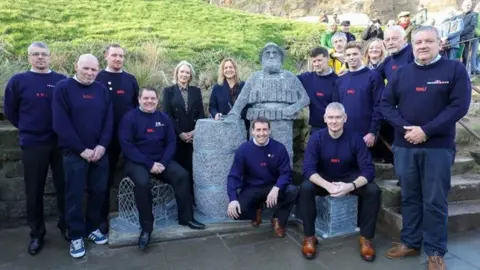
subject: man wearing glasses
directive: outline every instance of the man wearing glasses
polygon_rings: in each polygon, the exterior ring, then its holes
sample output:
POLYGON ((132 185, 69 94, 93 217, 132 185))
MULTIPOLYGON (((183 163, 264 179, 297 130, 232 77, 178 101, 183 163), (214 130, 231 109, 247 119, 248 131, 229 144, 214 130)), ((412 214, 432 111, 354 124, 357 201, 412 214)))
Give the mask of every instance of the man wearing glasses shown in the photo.
POLYGON ((57 226, 62 234, 68 241, 64 216, 64 177, 61 154, 57 146, 57 138, 52 126, 52 119, 51 100, 55 84, 66 77, 49 69, 50 52, 46 44, 39 42, 34 42, 28 48, 28 59, 31 66, 30 70, 22 73, 16 74, 10 79, 5 89, 4 106, 4 112, 7 119, 18 129, 24 169, 24 176, 26 195, 27 222, 30 229, 31 240, 28 249, 29 254, 35 255, 42 249, 46 232, 43 209, 43 200, 45 184, 49 166, 52 170, 53 181, 56 189, 58 210, 60 215, 57 226))

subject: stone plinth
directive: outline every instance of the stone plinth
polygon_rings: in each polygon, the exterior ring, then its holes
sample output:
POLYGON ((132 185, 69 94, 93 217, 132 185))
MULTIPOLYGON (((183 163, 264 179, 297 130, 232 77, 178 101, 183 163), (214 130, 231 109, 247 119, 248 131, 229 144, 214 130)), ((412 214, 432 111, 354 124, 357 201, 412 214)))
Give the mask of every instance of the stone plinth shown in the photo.
POLYGON ((357 225, 358 203, 357 196, 348 195, 343 197, 336 198, 328 196, 325 197, 321 196, 316 196, 317 214, 317 218, 315 224, 316 229, 322 238, 328 238, 352 233, 358 230, 357 225))
POLYGON ((193 145, 194 149, 193 156, 193 175, 195 199, 197 207, 197 211, 203 216, 202 220, 210 218, 217 220, 227 218, 226 212, 229 201, 226 188, 227 184, 227 177, 229 173, 233 162, 235 151, 246 139, 246 131, 244 121, 240 120, 233 122, 228 122, 220 120, 206 119, 197 120, 195 131, 195 135, 193 145))

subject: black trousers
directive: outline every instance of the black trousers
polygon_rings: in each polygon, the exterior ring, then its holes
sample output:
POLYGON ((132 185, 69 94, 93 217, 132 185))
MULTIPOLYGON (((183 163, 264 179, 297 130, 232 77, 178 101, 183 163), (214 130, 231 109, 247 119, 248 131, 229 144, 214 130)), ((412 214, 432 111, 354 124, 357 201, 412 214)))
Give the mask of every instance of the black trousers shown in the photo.
POLYGON ((152 177, 159 178, 164 182, 171 185, 174 191, 178 210, 178 215, 179 223, 187 223, 193 220, 193 211, 192 206, 193 198, 191 194, 190 176, 186 170, 175 161, 171 161, 163 173, 159 175, 151 175, 149 170, 143 165, 131 162, 126 162, 126 173, 135 184, 134 193, 136 203, 139 214, 139 221, 143 231, 148 232, 152 232, 153 228, 154 219, 152 211, 152 192, 151 194, 152 185, 150 179, 152 177))
MULTIPOLYGON (((372 159, 379 160, 386 163, 394 164, 393 153, 388 148, 385 144, 380 138, 377 138, 376 143, 371 149, 372 159)), ((393 143, 395 130, 386 120, 382 120, 380 127, 379 134, 389 145, 391 147, 393 143)))
MULTIPOLYGON (((109 159, 109 173, 107 190, 105 196, 105 201, 102 208, 102 213, 103 221, 100 229, 101 229, 102 233, 107 233, 109 228, 108 227, 108 217, 110 210, 110 198, 111 188, 114 184, 115 180, 115 176, 117 168, 118 162, 121 152, 121 148, 120 144, 116 135, 114 135, 110 144, 106 151, 109 159)), ((116 130, 113 134, 117 134, 116 130)))
MULTIPOLYGON (((248 187, 241 190, 238 195, 237 199, 240 205, 241 213, 240 217, 237 219, 244 220, 253 220, 256 216, 256 210, 262 207, 266 200, 269 193, 274 185, 269 185, 264 187, 248 187)), ((276 209, 274 213, 273 217, 279 219, 280 225, 285 226, 291 211, 295 204, 298 196, 298 188, 293 185, 287 185, 284 189, 279 192, 276 209)))
POLYGON ((26 202, 27 222, 30 229, 30 236, 33 238, 43 238, 46 233, 44 217, 44 206, 43 202, 44 196, 44 192, 49 166, 51 167, 54 186, 55 186, 57 198, 57 206, 59 214, 59 218, 57 226, 60 230, 66 230, 65 215, 65 189, 64 172, 62 164, 62 153, 55 145, 41 145, 39 146, 22 146, 22 158, 24 170, 24 176, 26 196, 26 202))
MULTIPOLYGON (((381 191, 377 184, 371 182, 366 185, 353 191, 351 194, 358 196, 358 224, 360 228, 360 234, 368 239, 372 239, 374 236, 377 218, 380 207, 381 191)), ((300 188, 300 194, 298 200, 298 207, 303 220, 304 232, 305 236, 309 237, 315 235, 315 221, 317 214, 315 199, 315 196, 327 196, 329 195, 328 191, 316 185, 308 180, 304 180, 300 188)))
MULTIPOLYGON (((462 55, 462 62, 467 68, 468 61, 471 61, 470 52, 472 41, 468 41, 470 42, 465 42, 465 46, 462 55)), ((471 57, 475 57, 477 56, 473 56, 471 57)))
POLYGON ((191 188, 191 192, 192 196, 194 195, 193 190, 193 143, 187 143, 183 142, 180 138, 177 138, 177 147, 176 152, 174 156, 174 160, 189 173, 189 181, 191 188))

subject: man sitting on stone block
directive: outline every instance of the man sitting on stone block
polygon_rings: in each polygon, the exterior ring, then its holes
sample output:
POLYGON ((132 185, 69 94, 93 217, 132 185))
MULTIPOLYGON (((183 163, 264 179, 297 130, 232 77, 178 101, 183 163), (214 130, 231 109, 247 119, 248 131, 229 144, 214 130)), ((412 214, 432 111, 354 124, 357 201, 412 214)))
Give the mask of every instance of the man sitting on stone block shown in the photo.
POLYGON ((235 219, 250 219, 255 227, 260 225, 262 220, 261 213, 261 208, 265 202, 268 208, 277 207, 271 222, 276 236, 280 238, 285 236, 285 227, 290 213, 296 201, 298 194, 297 188, 291 184, 292 171, 288 153, 284 145, 270 137, 270 120, 260 117, 252 122, 251 132, 254 139, 244 143, 237 149, 229 176, 227 182, 227 190, 230 201, 228 208, 228 216, 235 219))
POLYGON ((144 87, 139 92, 139 107, 130 111, 122 118, 119 128, 119 139, 123 154, 126 160, 126 173, 135 184, 134 193, 136 203, 139 214, 139 221, 142 230, 139 239, 139 247, 142 251, 148 246, 154 222, 152 211, 151 177, 159 178, 164 182, 170 184, 174 191, 178 209, 179 224, 194 229, 204 229, 205 225, 194 219, 192 205, 193 201, 189 175, 187 171, 172 159, 176 150, 176 137, 173 126, 169 116, 157 110, 158 96, 156 89, 149 87, 144 87))
POLYGON ((380 206, 380 198, 381 192, 379 188, 373 181, 375 177, 375 170, 370 153, 360 134, 345 131, 343 127, 348 118, 342 104, 334 102, 327 106, 324 119, 328 127, 315 133, 310 137, 305 153, 303 168, 305 180, 301 185, 297 208, 299 208, 303 222, 305 238, 304 239, 302 253, 308 259, 315 257, 317 240, 315 236, 315 221, 317 214, 315 195, 339 197, 351 194, 358 196, 358 222, 360 229, 360 245, 361 257, 367 261, 373 261, 375 257, 375 251, 371 241, 374 236, 376 220, 380 206))

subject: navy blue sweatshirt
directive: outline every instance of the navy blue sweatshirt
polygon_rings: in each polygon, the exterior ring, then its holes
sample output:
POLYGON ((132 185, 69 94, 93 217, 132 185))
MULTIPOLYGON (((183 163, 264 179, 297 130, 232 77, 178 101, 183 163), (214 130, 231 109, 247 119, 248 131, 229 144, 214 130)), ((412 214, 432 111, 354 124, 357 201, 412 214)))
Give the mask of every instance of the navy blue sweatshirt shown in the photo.
POLYGON ((4 113, 6 117, 19 131, 20 146, 32 146, 42 144, 56 144, 56 135, 52 127, 52 95, 54 87, 58 81, 67 78, 63 75, 52 71, 49 73, 39 73, 29 71, 17 74, 8 81, 5 91, 4 98, 4 113))
POLYGON ((80 83, 73 78, 68 78, 57 83, 54 90, 52 103, 53 113, 53 128, 58 136, 58 143, 60 147, 78 154, 82 153, 86 149, 93 149, 98 145, 108 148, 113 132, 113 111, 108 90, 100 83, 95 81, 90 85, 85 85, 80 83))
POLYGON ((362 137, 356 133, 350 133, 345 130, 343 134, 336 139, 332 138, 327 128, 313 134, 310 138, 305 151, 303 165, 303 171, 305 179, 309 179, 313 174, 318 173, 321 177, 327 181, 334 182, 338 181, 345 182, 352 182, 360 176, 364 177, 370 182, 374 180, 375 176, 375 170, 370 153, 362 137))
POLYGON ((250 187, 263 187, 273 185, 277 186, 281 190, 291 183, 292 171, 290 166, 289 155, 284 145, 270 137, 268 144, 264 146, 258 146, 252 140, 245 142, 237 149, 231 169, 227 181, 227 191, 230 201, 237 200, 237 189, 244 189, 250 187))
POLYGON ((467 114, 471 99, 471 83, 465 68, 460 62, 442 58, 429 66, 419 66, 414 62, 397 71, 385 90, 381 103, 382 113, 395 129, 394 146, 412 148, 416 147, 425 148, 454 148, 454 143, 456 122, 467 114), (408 143, 404 138, 405 133, 404 126, 420 126, 427 136, 427 141, 416 145, 408 143))
MULTIPOLYGON (((233 98, 230 87, 226 79, 222 85, 216 84, 213 87, 209 103, 209 113, 213 118, 217 113, 221 113, 223 115, 227 115, 230 111, 234 104, 234 102, 241 92, 245 82, 241 82, 235 86, 235 92, 233 98)), ((242 119, 245 119, 246 115, 246 108, 241 112, 242 119)))
POLYGON ((123 154, 127 160, 144 165, 150 171, 153 166, 154 162, 158 162, 167 167, 175 153, 176 149, 176 138, 173 125, 168 115, 159 111, 152 113, 143 112, 140 108, 135 108, 127 113, 120 122, 119 129, 119 139, 123 154))
POLYGON ((310 99, 309 110, 309 125, 316 127, 325 128, 326 126, 323 118, 327 105, 333 101, 333 94, 335 90, 335 81, 337 80, 338 76, 333 72, 327 75, 322 76, 317 74, 316 72, 306 72, 298 76, 310 99))
POLYGON ((96 80, 106 86, 110 93, 113 105, 114 119, 114 124, 117 125, 120 121, 123 115, 134 108, 138 107, 138 98, 139 88, 138 83, 136 79, 133 75, 123 71, 119 73, 115 73, 103 70, 98 73, 96 80))
POLYGON ((363 136, 369 133, 377 134, 383 116, 381 114, 379 105, 384 88, 384 82, 376 71, 365 67, 357 71, 349 72, 341 77, 336 82, 336 97, 333 98, 344 105, 347 115, 347 121, 345 125, 346 130, 359 133, 363 136))
POLYGON ((410 63, 414 62, 413 47, 409 44, 397 53, 389 56, 375 69, 379 72, 383 79, 387 79, 387 82, 391 80, 394 73, 400 68, 410 63))

